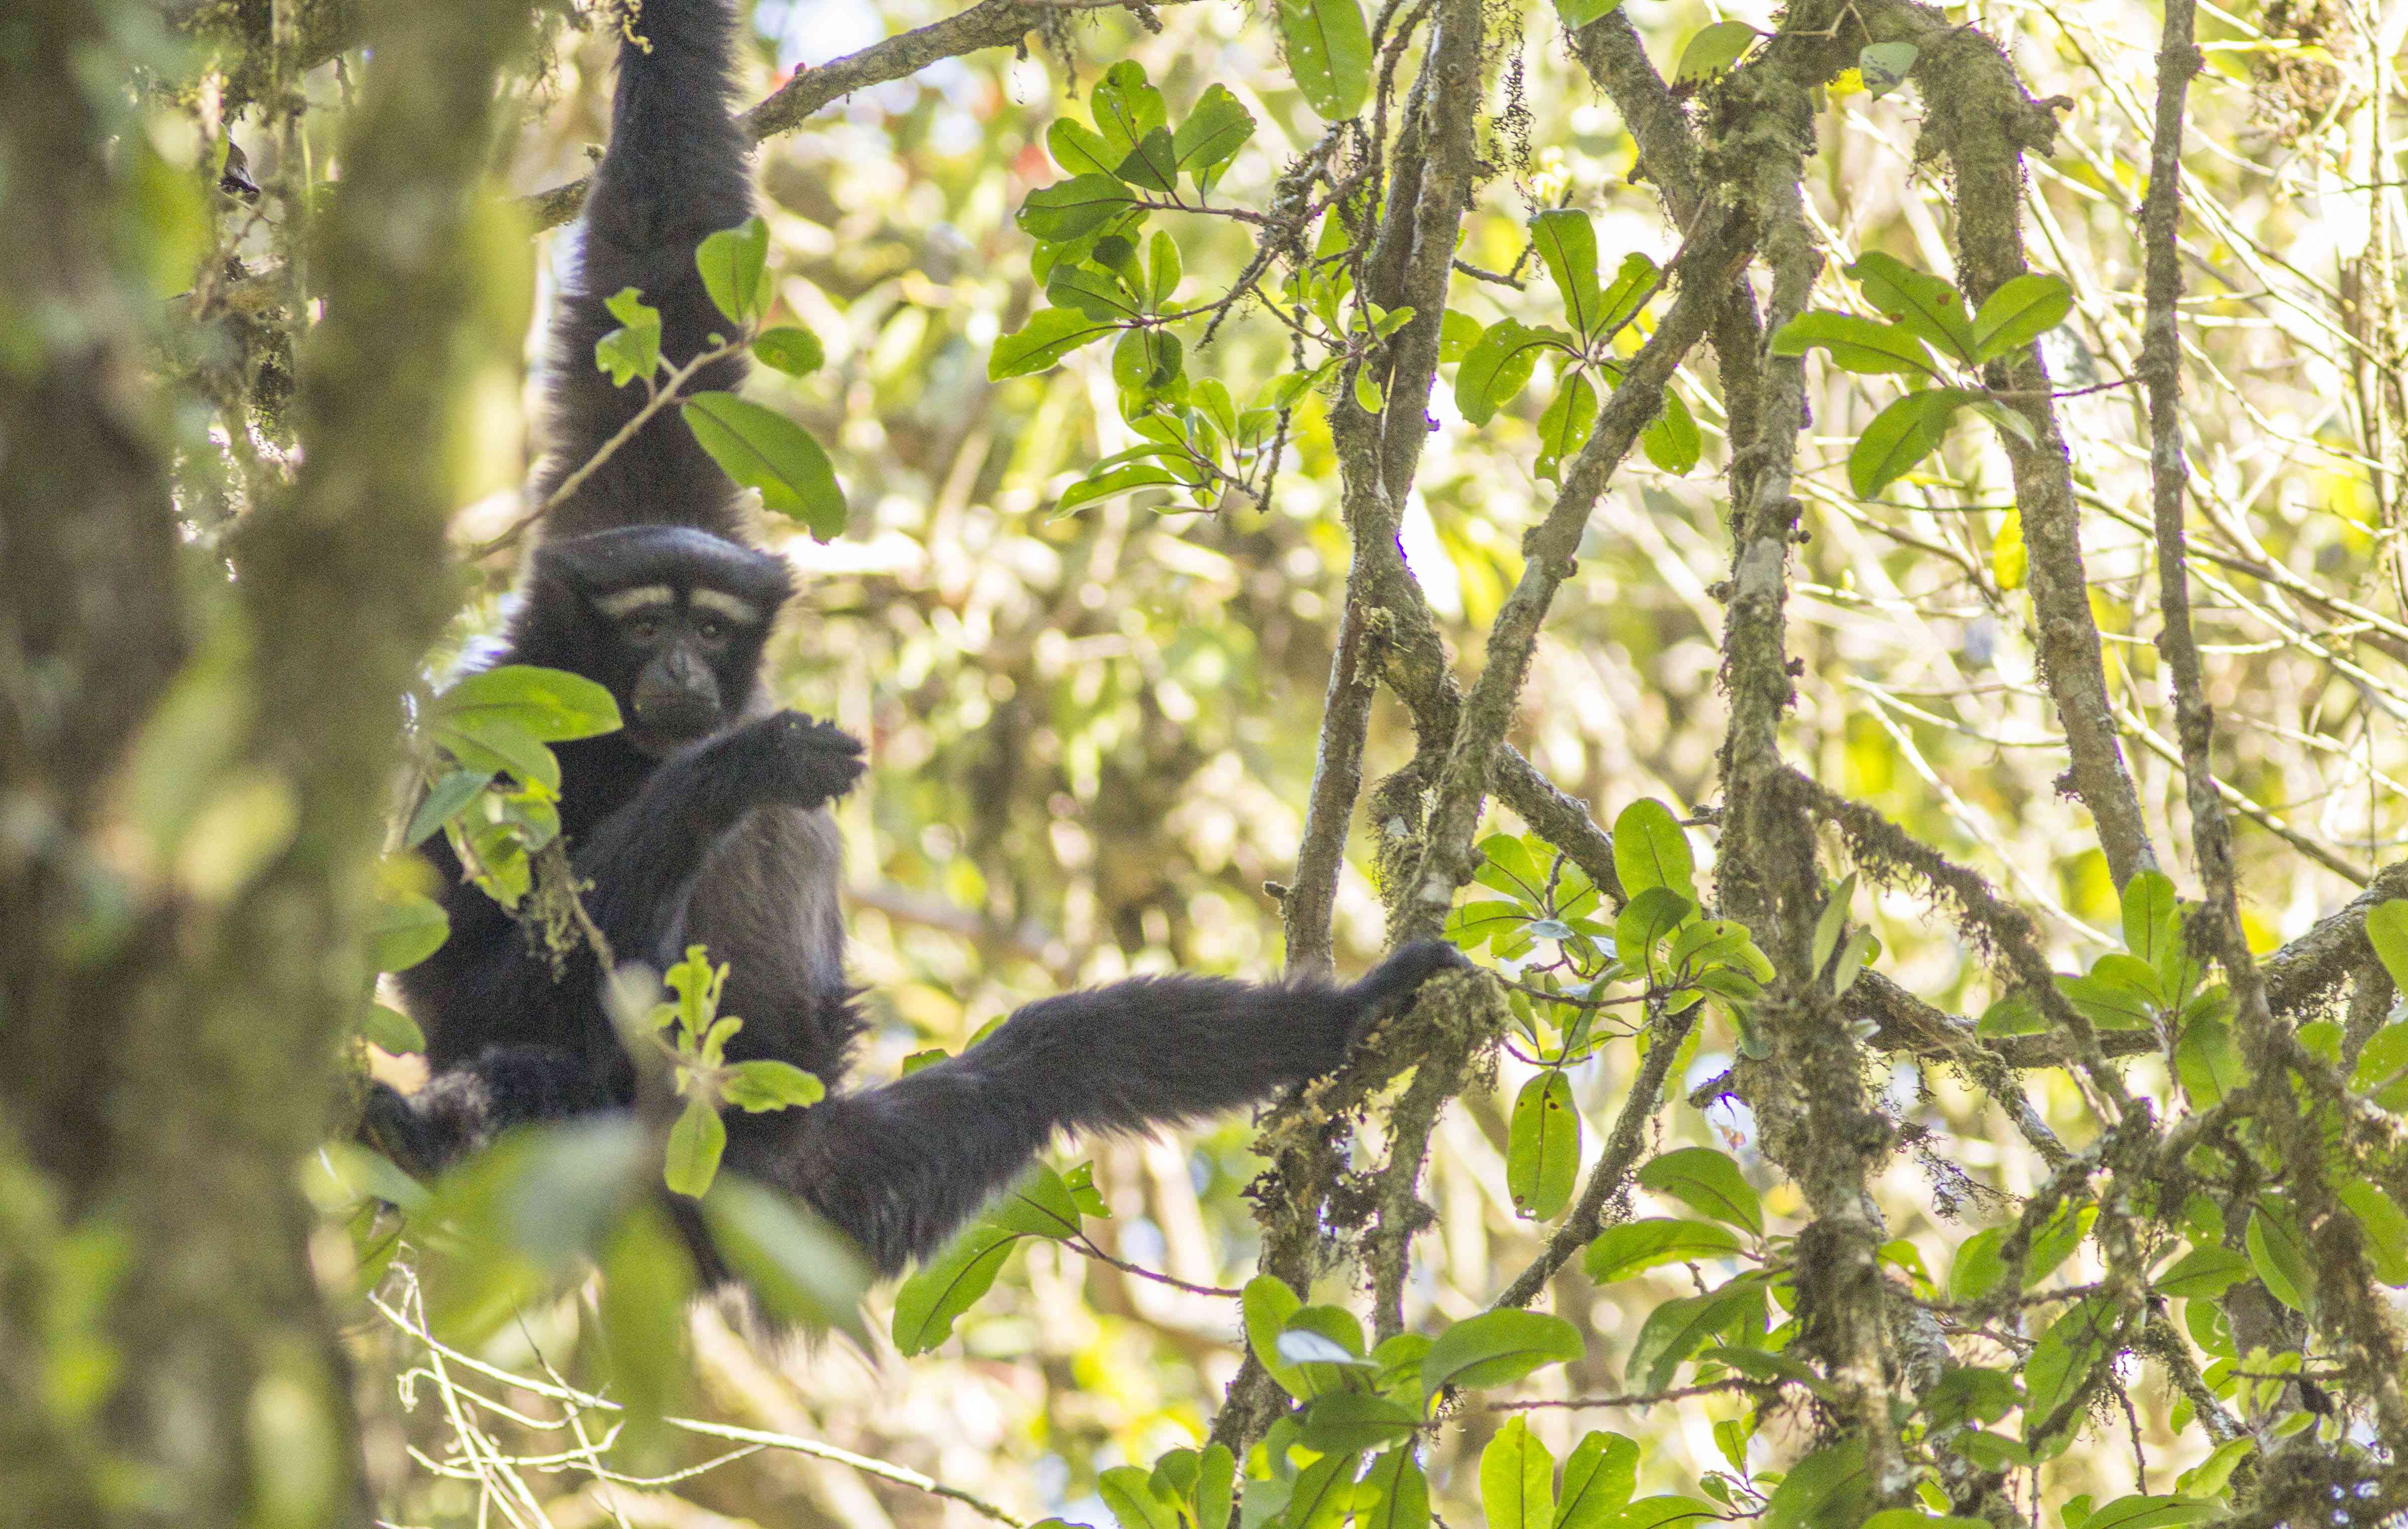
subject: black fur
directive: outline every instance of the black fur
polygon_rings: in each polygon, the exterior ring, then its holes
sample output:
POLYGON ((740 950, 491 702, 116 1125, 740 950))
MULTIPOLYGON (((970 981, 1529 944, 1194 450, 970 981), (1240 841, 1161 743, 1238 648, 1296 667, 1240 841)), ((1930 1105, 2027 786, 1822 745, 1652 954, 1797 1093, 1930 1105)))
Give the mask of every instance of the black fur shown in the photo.
MULTIPOLYGON (((620 959, 666 965, 694 942, 731 967, 722 1011, 744 1018, 730 1059, 781 1058, 820 1075, 832 1096, 809 1109, 730 1116, 727 1167, 789 1190, 857 1240, 883 1272, 930 1252, 1062 1131, 1135 1131, 1245 1105, 1336 1065, 1373 1020, 1460 955, 1440 942, 1405 948, 1357 984, 1268 986, 1189 976, 1136 979, 1028 1005, 970 1051, 881 1087, 839 1093, 861 1023, 844 979, 838 836, 826 804, 851 788, 863 768, 860 745, 830 724, 772 708, 758 684, 762 641, 791 585, 782 560, 743 544, 734 488, 666 410, 554 512, 531 563, 502 662, 566 667, 609 686, 629 722, 621 733, 561 746, 563 826, 588 910, 620 959), (758 612, 759 622, 730 622, 731 600, 758 612)), ((614 324, 601 300, 632 284, 663 312, 665 354, 682 361, 726 326, 695 276, 693 250, 703 236, 750 214, 742 136, 729 117, 724 89, 734 29, 723 0, 646 0, 638 24, 651 48, 624 48, 612 139, 587 207, 580 266, 556 318, 548 386, 553 443, 536 484, 545 493, 625 422, 641 393, 612 388, 593 364, 593 340, 614 324)), ((414 1097, 379 1091, 365 1132, 412 1168, 432 1171, 510 1126, 627 1105, 635 1077, 600 1002, 598 962, 582 950, 560 970, 435 840, 431 853, 449 879, 450 940, 401 982, 427 1040, 433 1080, 414 1097)), ((741 368, 731 361, 705 384, 732 387, 741 368)))

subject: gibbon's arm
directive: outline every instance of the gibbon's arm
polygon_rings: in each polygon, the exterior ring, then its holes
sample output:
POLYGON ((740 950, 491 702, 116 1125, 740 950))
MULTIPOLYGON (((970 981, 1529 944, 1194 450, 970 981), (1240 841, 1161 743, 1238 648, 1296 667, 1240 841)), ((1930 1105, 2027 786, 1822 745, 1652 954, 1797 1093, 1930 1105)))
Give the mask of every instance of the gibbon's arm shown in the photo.
POLYGON ((826 1100, 805 1110, 731 1120, 730 1165, 798 1195, 857 1242, 884 1275, 930 1253, 1022 1172, 1057 1132, 1131 1132, 1264 1101, 1281 1088, 1334 1068, 1372 1022, 1438 970, 1466 964, 1455 948, 1434 940, 1406 947, 1352 986, 1268 986, 1182 976, 1136 979, 1039 1001, 1016 1012, 987 1039, 963 1054, 876 1089, 826 1100))
POLYGON ((571 856, 579 879, 591 884, 584 905, 619 958, 666 965, 679 958, 689 897, 718 841, 753 808, 773 805, 810 809, 848 792, 865 768, 861 744, 831 724, 787 710, 743 724, 672 757, 651 774, 634 799, 604 820, 571 856))
MULTIPOLYGON (((615 388, 595 364, 595 342, 621 324, 604 304, 624 288, 636 287, 662 317, 662 355, 680 365, 706 348, 711 332, 734 338, 735 325, 711 302, 695 266, 695 247, 706 235, 742 223, 753 212, 746 135, 728 109, 737 23, 727 0, 645 0, 631 24, 638 39, 622 44, 610 140, 595 174, 580 221, 575 271, 562 292, 550 341, 546 385, 550 418, 546 455, 532 488, 540 501, 633 417, 648 397, 642 387, 615 388)), ((738 527, 732 483, 700 448, 676 410, 665 410, 551 515, 546 533, 555 538, 631 524, 687 524, 732 536, 738 527)), ((740 351, 703 369, 689 390, 732 390, 740 384, 747 365, 740 351)))

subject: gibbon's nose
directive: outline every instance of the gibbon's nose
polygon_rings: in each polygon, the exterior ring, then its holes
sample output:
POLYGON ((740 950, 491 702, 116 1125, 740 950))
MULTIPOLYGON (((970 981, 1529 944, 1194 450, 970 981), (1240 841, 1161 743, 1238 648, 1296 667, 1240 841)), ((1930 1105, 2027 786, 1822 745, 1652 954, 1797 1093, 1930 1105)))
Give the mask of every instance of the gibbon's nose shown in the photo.
POLYGON ((707 664, 691 652, 677 647, 648 664, 639 676, 633 699, 637 723, 647 732, 677 737, 694 737, 712 730, 719 719, 720 700, 715 679, 707 664))

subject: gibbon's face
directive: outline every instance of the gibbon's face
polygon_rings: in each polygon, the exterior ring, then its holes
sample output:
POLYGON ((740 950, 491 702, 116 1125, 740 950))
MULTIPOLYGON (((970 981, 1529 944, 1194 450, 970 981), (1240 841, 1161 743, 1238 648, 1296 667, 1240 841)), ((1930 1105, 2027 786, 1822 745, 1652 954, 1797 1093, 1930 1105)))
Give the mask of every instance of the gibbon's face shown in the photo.
POLYGON ((619 704, 628 740, 650 754, 666 754, 738 721, 757 681, 763 646, 792 585, 782 560, 692 529, 646 527, 595 534, 545 548, 538 564, 538 580, 566 584, 561 593, 580 608, 570 667, 608 686, 619 704))

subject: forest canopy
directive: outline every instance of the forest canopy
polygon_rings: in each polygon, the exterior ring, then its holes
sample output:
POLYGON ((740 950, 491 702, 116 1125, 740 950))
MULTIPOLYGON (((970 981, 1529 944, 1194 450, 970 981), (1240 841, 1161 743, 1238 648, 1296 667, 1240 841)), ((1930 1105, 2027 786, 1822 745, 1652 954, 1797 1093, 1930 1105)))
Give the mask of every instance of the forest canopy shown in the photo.
POLYGON ((871 1078, 960 1054, 1030 999, 1140 973, 1321 978, 1426 937, 1468 954, 1322 1081, 1177 1136, 1073 1140, 902 1281, 874 1290, 824 1227, 721 1165, 721 1109, 813 1108, 818 1080, 726 1065, 711 953, 621 985, 660 1087, 636 1113, 523 1132, 429 1184, 353 1141, 366 1079, 415 1083, 425 1041, 387 982, 447 937, 421 845, 448 842, 484 890, 564 951, 592 933, 561 843, 556 746, 620 725, 601 687, 520 668, 453 680, 500 630, 538 499, 530 377, 638 9, 582 0, 36 0, 0 24, 0 1523, 1093 1525, 1108 1529, 1623 1529, 2408 1522, 2408 413, 2397 0, 1699 3, 1696 0, 742 0, 739 119, 756 145, 757 221, 705 241, 699 272, 753 373, 734 393, 662 357, 658 310, 630 288, 593 364, 678 418, 742 486, 801 589, 769 650, 775 697, 868 741, 871 770, 838 812, 871 1078), (703 1217, 755 1295, 711 1300, 674 1218, 703 1217))

